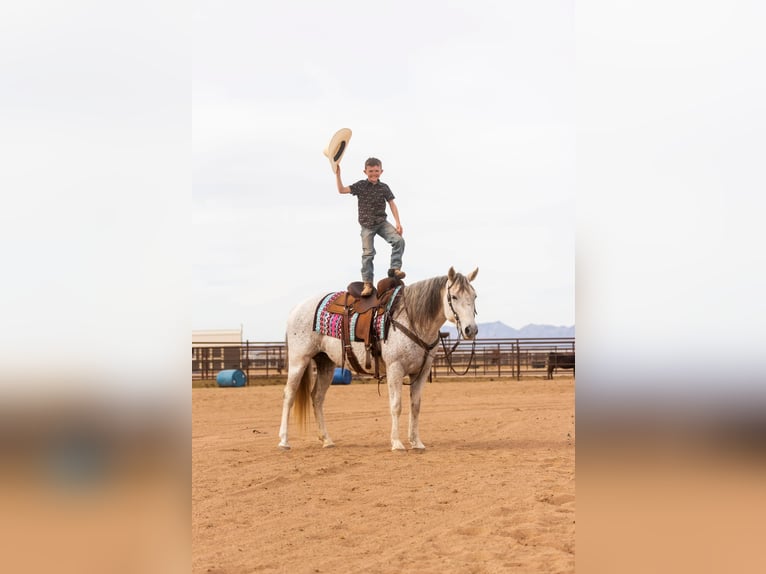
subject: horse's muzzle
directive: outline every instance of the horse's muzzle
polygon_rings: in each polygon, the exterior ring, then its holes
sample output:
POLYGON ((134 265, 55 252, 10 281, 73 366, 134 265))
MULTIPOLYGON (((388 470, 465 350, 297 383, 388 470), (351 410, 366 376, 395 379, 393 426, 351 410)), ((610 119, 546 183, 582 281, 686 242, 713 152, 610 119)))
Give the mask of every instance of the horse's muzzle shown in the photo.
POLYGON ((464 328, 464 334, 465 338, 470 339, 471 339, 475 338, 479 331, 478 326, 474 325, 469 325, 464 328))

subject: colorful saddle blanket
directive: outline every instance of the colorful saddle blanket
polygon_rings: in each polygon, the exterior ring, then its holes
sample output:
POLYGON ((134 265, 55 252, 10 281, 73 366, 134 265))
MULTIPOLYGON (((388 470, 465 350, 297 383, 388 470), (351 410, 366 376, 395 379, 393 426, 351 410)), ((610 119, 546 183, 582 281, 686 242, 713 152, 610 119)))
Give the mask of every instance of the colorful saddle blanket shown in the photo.
POLYGON ((320 301, 315 312, 313 330, 318 333, 344 340, 344 325, 348 314, 349 341, 371 343, 375 340, 386 340, 390 315, 403 288, 403 284, 399 285, 381 293, 375 295, 376 299, 373 306, 369 306, 369 300, 362 299, 354 296, 348 291, 331 292, 320 301), (360 313, 355 309, 363 309, 360 313))

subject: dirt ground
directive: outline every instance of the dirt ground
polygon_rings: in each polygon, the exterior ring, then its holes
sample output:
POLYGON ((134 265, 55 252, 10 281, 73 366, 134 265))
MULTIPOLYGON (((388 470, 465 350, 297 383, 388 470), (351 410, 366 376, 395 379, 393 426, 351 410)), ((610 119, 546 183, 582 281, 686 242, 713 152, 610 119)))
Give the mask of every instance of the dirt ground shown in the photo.
MULTIPOLYGON (((196 388, 192 390, 192 564, 194 573, 419 573, 574 572, 575 522, 575 380, 566 376, 549 381, 543 379, 491 381, 473 379, 425 384, 421 409, 420 433, 427 450, 423 454, 390 452, 387 388, 373 384, 332 385, 325 406, 328 429, 337 447, 323 450, 313 427, 303 435, 293 424, 290 431, 291 452, 277 449, 283 386, 257 386, 238 388, 196 388)), ((406 437, 409 391, 405 386, 401 424, 403 442, 409 447, 406 437)))

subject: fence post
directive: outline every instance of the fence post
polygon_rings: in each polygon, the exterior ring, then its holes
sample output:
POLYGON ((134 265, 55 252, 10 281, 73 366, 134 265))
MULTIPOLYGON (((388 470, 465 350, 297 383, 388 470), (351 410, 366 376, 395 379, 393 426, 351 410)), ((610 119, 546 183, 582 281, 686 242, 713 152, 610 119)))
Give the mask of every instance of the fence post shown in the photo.
POLYGON ((245 361, 246 379, 246 383, 249 387, 250 372, 249 367, 250 354, 249 353, 249 340, 246 340, 246 350, 245 361))

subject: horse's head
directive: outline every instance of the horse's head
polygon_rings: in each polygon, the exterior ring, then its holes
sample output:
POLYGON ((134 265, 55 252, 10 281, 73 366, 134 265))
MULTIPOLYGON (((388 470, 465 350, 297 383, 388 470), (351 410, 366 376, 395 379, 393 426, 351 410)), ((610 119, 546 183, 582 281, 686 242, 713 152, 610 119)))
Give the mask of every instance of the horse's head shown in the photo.
POLYGON ((471 283, 478 273, 478 267, 467 276, 457 273, 452 266, 447 274, 447 281, 442 294, 444 313, 448 321, 454 323, 458 329, 459 335, 469 339, 474 339, 479 332, 475 320, 476 311, 475 306, 476 293, 471 283))

